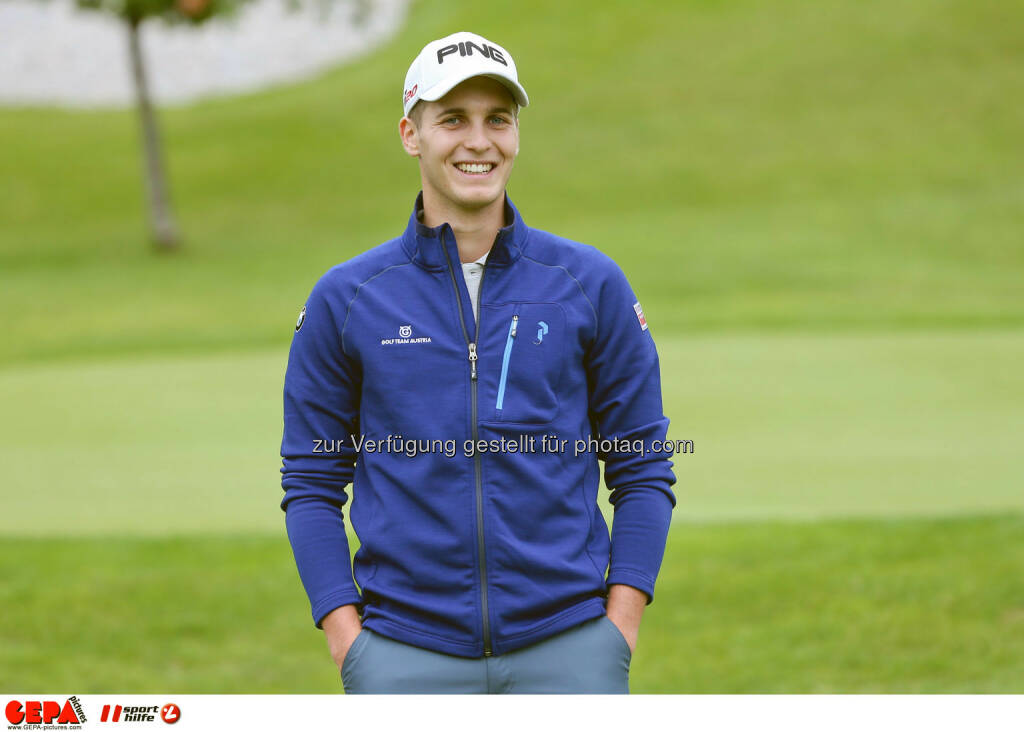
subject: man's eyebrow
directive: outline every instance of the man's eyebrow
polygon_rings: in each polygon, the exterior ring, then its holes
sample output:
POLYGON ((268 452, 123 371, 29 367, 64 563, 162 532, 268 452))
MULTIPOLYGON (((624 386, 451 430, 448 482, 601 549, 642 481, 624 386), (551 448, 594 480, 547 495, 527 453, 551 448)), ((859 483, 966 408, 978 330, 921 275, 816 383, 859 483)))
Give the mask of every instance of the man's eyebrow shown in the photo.
MULTIPOLYGON (((448 108, 440 112, 438 116, 446 116, 452 114, 466 114, 466 110, 463 108, 454 107, 456 108, 448 108)), ((503 113, 505 114, 512 115, 512 111, 509 107, 501 106, 491 108, 487 112, 487 114, 503 113)))

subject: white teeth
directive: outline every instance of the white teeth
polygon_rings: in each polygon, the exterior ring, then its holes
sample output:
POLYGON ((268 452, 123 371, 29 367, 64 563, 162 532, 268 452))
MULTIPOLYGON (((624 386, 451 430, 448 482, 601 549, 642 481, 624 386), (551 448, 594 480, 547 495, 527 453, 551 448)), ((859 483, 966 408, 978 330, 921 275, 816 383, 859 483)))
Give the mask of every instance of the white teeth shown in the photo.
POLYGON ((495 166, 492 164, 464 164, 457 164, 457 168, 466 173, 487 173, 495 166))

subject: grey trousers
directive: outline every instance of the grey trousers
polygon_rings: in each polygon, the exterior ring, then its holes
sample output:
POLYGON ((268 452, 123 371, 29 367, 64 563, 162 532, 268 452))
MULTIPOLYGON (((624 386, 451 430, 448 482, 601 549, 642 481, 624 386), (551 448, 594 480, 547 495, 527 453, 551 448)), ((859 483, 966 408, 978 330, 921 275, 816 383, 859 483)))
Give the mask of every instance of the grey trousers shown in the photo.
POLYGON ((465 658, 431 651, 396 641, 364 628, 355 639, 344 660, 341 672, 345 692, 351 694, 431 694, 510 693, 535 694, 564 693, 628 694, 631 653, 624 636, 606 615, 583 623, 533 645, 497 656, 477 658, 465 658))

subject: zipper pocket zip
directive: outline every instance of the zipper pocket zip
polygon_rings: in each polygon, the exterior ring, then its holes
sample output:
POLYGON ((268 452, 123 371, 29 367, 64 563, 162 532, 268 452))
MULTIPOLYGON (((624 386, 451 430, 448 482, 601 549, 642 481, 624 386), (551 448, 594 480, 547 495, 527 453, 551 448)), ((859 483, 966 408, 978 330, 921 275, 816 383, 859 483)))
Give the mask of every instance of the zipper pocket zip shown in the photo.
POLYGON ((502 410, 507 380, 510 357, 515 337, 517 333, 518 319, 518 314, 514 314, 511 321, 504 351, 496 405, 497 410, 502 410))

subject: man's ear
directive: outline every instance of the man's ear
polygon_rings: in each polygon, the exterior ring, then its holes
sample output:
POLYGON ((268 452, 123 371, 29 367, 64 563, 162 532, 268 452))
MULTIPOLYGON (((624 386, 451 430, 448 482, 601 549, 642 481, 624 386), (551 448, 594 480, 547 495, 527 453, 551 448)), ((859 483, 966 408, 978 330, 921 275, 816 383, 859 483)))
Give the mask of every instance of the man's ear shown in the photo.
POLYGON ((409 117, 403 116, 399 123, 399 131, 402 144, 407 154, 413 157, 419 157, 418 133, 416 129, 415 124, 409 117))

